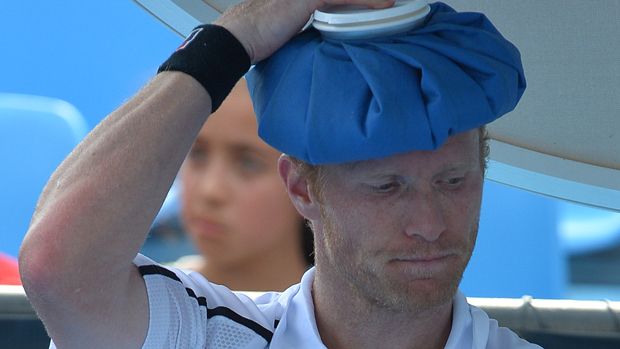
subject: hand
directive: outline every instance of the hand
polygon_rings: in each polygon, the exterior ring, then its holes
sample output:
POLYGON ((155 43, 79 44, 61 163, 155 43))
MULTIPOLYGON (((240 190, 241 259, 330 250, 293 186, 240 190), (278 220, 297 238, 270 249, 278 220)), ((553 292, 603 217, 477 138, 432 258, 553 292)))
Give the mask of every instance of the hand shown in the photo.
POLYGON ((213 23, 222 26, 228 30, 243 44, 253 64, 268 57, 272 54, 298 32, 307 22, 314 10, 327 5, 359 5, 371 8, 384 8, 392 6, 396 0, 248 0, 230 8, 213 23))

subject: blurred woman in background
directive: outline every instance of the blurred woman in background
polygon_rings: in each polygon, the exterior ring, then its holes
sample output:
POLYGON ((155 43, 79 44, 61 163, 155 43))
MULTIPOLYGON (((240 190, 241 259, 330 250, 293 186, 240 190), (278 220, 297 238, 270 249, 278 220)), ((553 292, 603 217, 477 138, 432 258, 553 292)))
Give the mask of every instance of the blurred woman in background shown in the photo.
POLYGON ((282 290, 300 281, 302 275, 312 264, 312 233, 291 203, 277 171, 277 163, 280 153, 262 141, 258 136, 255 116, 245 81, 241 79, 217 112, 210 116, 198 136, 180 171, 182 224, 200 253, 199 258, 183 259, 176 263, 178 267, 199 271, 212 282, 225 285, 232 289, 254 291, 282 290))

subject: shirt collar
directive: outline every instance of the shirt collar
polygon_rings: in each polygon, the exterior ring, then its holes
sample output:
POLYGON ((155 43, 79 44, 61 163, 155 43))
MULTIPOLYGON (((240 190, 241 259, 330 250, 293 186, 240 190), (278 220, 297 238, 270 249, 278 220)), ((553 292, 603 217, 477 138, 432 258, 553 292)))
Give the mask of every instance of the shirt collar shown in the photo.
MULTIPOLYGON (((282 348, 317 349, 326 349, 320 337, 315 319, 312 292, 312 286, 315 272, 315 268, 310 268, 303 276, 298 291, 290 298, 284 315, 277 329, 272 342, 272 348, 282 348)), ((466 297, 458 290, 453 299, 453 314, 451 331, 444 349, 460 349, 464 348, 481 349, 486 347, 489 331, 489 318, 484 312, 470 306, 467 302, 466 297)))
POLYGON ((314 278, 315 268, 311 268, 303 275, 298 292, 291 297, 286 310, 275 332, 271 347, 275 349, 283 348, 316 349, 326 349, 320 337, 318 330, 314 313, 314 309, 312 293, 312 286, 314 278))

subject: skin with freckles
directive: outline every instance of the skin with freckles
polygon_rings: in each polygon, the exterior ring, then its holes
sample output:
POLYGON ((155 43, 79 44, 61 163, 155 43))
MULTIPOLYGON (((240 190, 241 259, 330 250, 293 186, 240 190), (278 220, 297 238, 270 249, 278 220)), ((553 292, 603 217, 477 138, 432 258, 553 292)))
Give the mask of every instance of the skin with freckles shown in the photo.
POLYGON ((369 302, 390 310, 417 312, 451 301, 473 249, 477 233, 483 176, 478 155, 478 137, 476 131, 452 137, 438 152, 414 152, 378 160, 362 162, 354 166, 338 165, 327 167, 323 201, 321 208, 322 229, 317 229, 322 252, 319 267, 327 276, 345 279, 347 287, 356 289, 369 302))
MULTIPOLYGON (((149 327, 149 306, 144 278, 133 262, 166 195, 193 143, 212 110, 211 96, 197 80, 182 72, 167 71, 159 74, 133 97, 109 115, 87 135, 56 170, 43 190, 21 249, 19 258, 20 274, 30 302, 43 322, 47 332, 59 348, 83 348, 86 342, 89 348, 141 348, 149 327)), ((246 50, 251 61, 257 62, 271 55, 304 26, 313 11, 327 4, 351 4, 375 8, 392 6, 394 0, 248 0, 225 12, 215 23, 221 25, 234 35, 246 50)))
POLYGON ((303 256, 302 239, 302 219, 289 200, 284 187, 278 175, 276 164, 281 153, 263 142, 257 135, 256 120, 245 81, 242 79, 217 112, 212 115, 201 130, 181 169, 182 205, 182 216, 185 227, 203 258, 199 264, 191 267, 203 273, 210 281, 241 290, 282 290, 299 281, 308 266, 303 256))
POLYGON ((484 171, 480 157, 480 139, 478 129, 453 136, 437 151, 417 151, 356 163, 321 166, 320 190, 313 190, 303 177, 297 177, 291 159, 280 159, 281 174, 288 183, 289 194, 299 211, 311 221, 316 241, 316 271, 313 292, 318 327, 322 338, 329 347, 373 347, 371 335, 365 336, 363 341, 357 343, 355 333, 375 332, 385 342, 388 331, 406 330, 409 336, 398 334, 393 347, 442 347, 448 338, 451 321, 452 300, 474 247, 477 233, 484 171))

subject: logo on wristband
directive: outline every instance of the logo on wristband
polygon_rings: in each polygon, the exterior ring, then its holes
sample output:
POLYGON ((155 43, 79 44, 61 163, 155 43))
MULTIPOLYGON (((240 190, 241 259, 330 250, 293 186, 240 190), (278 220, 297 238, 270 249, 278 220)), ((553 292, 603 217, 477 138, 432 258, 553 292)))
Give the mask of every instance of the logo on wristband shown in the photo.
POLYGON ((178 51, 185 48, 190 42, 194 40, 197 36, 203 29, 202 27, 198 28, 195 28, 188 36, 185 40, 175 51, 178 51))

